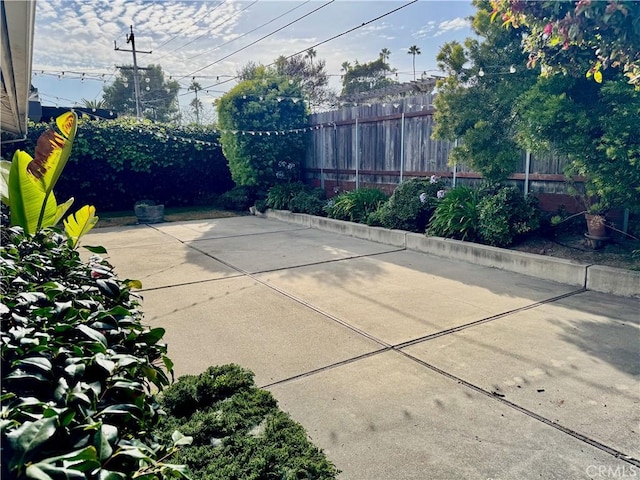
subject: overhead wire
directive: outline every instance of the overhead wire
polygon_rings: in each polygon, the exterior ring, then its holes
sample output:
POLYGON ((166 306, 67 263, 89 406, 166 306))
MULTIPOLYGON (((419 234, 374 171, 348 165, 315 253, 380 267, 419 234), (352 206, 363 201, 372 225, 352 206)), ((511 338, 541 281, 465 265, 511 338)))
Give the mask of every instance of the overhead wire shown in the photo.
MULTIPOLYGON (((159 60, 191 44, 200 39, 212 31, 216 27, 212 27, 212 28, 208 30, 199 36, 188 42, 178 47, 155 59, 155 61, 159 60)), ((243 12, 247 10, 252 6, 256 4, 260 0, 254 0, 254 1, 242 9, 238 11, 233 15, 229 19, 229 20, 235 17, 243 12)))
POLYGON ((214 12, 216 9, 226 2, 226 0, 222 0, 210 10, 207 11, 202 15, 198 17, 187 27, 181 30, 175 35, 168 40, 163 43, 155 48, 155 50, 158 50, 166 45, 178 37, 182 33, 183 33, 192 27, 197 24, 198 21, 214 12))
POLYGON ((277 29, 267 34, 237 50, 211 63, 180 78, 184 78, 190 76, 214 65, 246 49, 273 35, 307 17, 318 11, 323 8, 335 2, 335 0, 330 0, 330 1, 305 14, 277 29))
POLYGON ((301 3, 290 9, 278 16, 260 25, 259 26, 240 35, 209 50, 202 52, 190 57, 187 57, 186 60, 190 60, 217 50, 226 45, 240 39, 249 34, 254 32, 267 25, 270 24, 297 9, 300 8, 310 2, 312 0, 306 0, 305 2, 301 3))
MULTIPOLYGON (((285 59, 292 58, 305 52, 312 48, 315 48, 352 32, 392 14, 408 6, 418 2, 418 0, 413 0, 374 18, 357 26, 329 38, 297 52, 285 57, 285 59)), ((237 75, 228 79, 202 88, 204 90, 209 89, 232 81, 237 79, 239 76, 237 75)), ((271 66, 275 64, 275 61, 265 66, 271 66)), ((180 97, 189 93, 178 94, 180 97)))

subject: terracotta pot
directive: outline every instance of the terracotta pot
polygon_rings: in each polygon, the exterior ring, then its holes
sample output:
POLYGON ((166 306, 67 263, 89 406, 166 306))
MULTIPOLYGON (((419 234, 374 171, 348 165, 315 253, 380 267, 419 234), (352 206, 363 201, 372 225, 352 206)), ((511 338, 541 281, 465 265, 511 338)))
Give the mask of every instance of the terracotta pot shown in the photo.
POLYGON ((585 216, 587 223, 588 234, 593 237, 599 238, 603 238, 607 237, 605 223, 606 223, 604 215, 590 214, 585 214, 585 216))

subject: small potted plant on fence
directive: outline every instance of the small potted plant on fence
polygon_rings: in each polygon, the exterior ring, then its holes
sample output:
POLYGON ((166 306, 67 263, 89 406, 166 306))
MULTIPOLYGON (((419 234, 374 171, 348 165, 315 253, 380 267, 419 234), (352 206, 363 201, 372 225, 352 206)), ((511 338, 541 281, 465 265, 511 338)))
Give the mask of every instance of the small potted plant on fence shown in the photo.
POLYGON ((146 224, 159 223, 164 221, 164 205, 160 204, 160 206, 151 200, 140 200, 134 204, 134 211, 139 224, 146 224))

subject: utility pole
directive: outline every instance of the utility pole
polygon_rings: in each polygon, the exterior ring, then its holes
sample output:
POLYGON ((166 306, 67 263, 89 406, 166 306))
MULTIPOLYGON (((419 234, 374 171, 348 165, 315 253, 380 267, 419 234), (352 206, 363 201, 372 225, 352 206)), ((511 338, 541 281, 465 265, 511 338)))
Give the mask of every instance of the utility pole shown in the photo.
POLYGON ((133 66, 134 86, 136 110, 136 115, 138 119, 142 119, 142 114, 140 90, 140 80, 139 78, 136 53, 152 54, 152 51, 136 51, 135 42, 135 38, 132 25, 130 27, 130 33, 127 37, 127 44, 131 42, 132 50, 125 50, 118 48, 115 39, 114 42, 114 50, 118 51, 133 52, 133 66))

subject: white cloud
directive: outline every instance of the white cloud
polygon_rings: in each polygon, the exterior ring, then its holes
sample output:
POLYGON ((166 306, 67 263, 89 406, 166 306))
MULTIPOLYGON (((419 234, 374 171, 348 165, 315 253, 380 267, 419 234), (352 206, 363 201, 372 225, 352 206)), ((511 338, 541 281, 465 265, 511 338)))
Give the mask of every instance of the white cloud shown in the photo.
POLYGON ((456 31, 470 27, 470 23, 468 19, 460 17, 458 17, 451 20, 443 21, 438 25, 438 29, 434 36, 435 37, 442 35, 446 33, 456 31))

